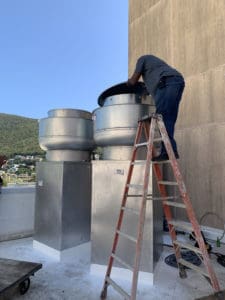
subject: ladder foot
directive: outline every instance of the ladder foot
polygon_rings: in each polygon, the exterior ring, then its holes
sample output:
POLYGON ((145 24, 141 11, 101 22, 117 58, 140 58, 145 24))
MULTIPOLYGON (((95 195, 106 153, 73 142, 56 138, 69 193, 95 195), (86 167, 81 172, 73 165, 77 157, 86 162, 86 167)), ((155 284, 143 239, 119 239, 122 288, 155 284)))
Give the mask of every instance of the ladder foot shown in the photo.
POLYGON ((187 278, 187 274, 185 268, 183 266, 179 266, 179 274, 180 278, 185 279, 183 278, 187 278))
POLYGON ((102 299, 103 300, 107 298, 107 289, 103 289, 101 293, 100 299, 102 299))

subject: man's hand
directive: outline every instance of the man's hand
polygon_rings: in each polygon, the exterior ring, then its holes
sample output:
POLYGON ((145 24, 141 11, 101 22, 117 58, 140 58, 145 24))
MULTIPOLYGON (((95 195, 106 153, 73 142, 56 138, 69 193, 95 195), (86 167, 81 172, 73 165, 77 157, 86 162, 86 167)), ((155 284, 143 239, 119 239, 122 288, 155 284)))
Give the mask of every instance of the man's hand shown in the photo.
POLYGON ((128 87, 130 85, 135 85, 138 81, 141 76, 141 74, 139 73, 134 72, 132 76, 128 79, 127 83, 128 87))

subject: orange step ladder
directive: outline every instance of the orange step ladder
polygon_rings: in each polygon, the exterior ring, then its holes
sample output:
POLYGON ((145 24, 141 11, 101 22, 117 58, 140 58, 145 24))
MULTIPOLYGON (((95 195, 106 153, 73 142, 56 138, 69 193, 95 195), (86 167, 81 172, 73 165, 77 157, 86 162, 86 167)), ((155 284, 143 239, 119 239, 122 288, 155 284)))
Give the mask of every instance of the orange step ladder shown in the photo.
MULTIPOLYGON (((190 200, 176 159, 161 115, 153 114, 152 115, 144 117, 139 121, 127 178, 124 190, 118 219, 111 253, 108 264, 103 287, 101 294, 101 299, 107 299, 107 289, 110 284, 125 300, 135 300, 136 298, 138 277, 141 254, 147 200, 162 200, 163 209, 168 225, 177 262, 180 278, 187 278, 185 266, 198 272, 202 275, 206 277, 216 292, 220 291, 219 284, 211 264, 208 252, 190 200), (121 231, 121 227, 123 222, 124 213, 129 209, 127 205, 130 197, 137 197, 141 198, 141 203, 140 207, 137 236, 131 236, 121 231), (132 270, 132 285, 130 294, 126 291, 113 280, 110 275, 113 267, 114 260, 118 262, 127 269, 132 270), (119 238, 125 238, 135 243, 136 252, 133 266, 129 265, 116 255, 119 238), (141 185, 142 194, 134 195, 130 191, 138 185, 131 183, 134 166, 141 163, 145 166, 143 185, 141 185), (170 160, 152 162, 152 157, 154 153, 154 142, 163 142, 170 160), (200 248, 195 247, 191 244, 187 244, 178 240, 176 233, 176 227, 185 230, 193 234, 200 248), (181 253, 181 248, 189 249, 197 254, 201 259, 204 265, 204 269, 195 265, 182 258, 181 253), (160 194, 160 197, 148 196, 149 177, 151 164, 153 164, 153 168, 160 194), (179 221, 173 219, 171 207, 177 207, 185 210, 190 223, 179 221), (170 164, 174 175, 174 181, 167 181, 163 179, 160 165, 165 163, 170 164), (174 202, 173 196, 169 196, 166 189, 167 186, 173 186, 178 188, 182 202, 174 202), (146 160, 140 162, 136 160, 137 150, 142 147, 147 147, 146 160)), ((140 183, 138 186, 140 188, 140 183)))

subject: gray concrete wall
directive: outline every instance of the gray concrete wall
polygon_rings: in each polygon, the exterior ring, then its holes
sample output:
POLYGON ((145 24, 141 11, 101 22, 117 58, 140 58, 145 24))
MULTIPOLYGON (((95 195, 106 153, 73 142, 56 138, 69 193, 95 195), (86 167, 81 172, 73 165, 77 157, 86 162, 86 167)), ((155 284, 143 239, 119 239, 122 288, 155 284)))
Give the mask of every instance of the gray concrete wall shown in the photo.
POLYGON ((225 186, 224 182, 225 176, 225 106, 224 102, 225 92, 225 0, 129 0, 129 75, 133 71, 137 58, 141 55, 151 53, 162 58, 182 72, 185 78, 186 84, 176 129, 176 137, 179 147, 181 168, 194 208, 199 219, 207 212, 212 212, 216 214, 204 219, 204 225, 209 225, 221 228, 221 220, 225 215, 225 186))
POLYGON ((0 241, 31 236, 34 230, 34 214, 35 192, 35 186, 23 187, 25 186, 19 187, 13 186, 15 187, 3 187, 0 196, 0 241))

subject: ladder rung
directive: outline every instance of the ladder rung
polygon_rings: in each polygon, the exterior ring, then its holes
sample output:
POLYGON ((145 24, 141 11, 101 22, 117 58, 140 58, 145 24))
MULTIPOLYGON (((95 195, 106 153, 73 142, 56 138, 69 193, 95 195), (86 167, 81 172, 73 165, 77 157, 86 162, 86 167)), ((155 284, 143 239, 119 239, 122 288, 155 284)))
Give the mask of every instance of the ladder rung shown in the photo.
POLYGON ((145 165, 146 164, 146 160, 141 160, 143 161, 134 161, 130 164, 133 165, 145 165))
POLYGON ((126 300, 130 300, 131 296, 125 291, 109 277, 106 277, 106 281, 111 285, 112 285, 113 288, 123 296, 126 300))
POLYGON ((178 183, 177 182, 171 181, 158 181, 158 184, 163 185, 174 185, 175 186, 176 185, 177 187, 178 183))
POLYGON ((127 187, 132 188, 133 188, 136 189, 134 188, 139 189, 143 189, 143 184, 127 184, 127 187))
POLYGON ((172 220, 167 222, 169 223, 169 224, 175 227, 176 227, 188 230, 190 232, 194 231, 192 226, 186 223, 180 221, 176 221, 172 220))
POLYGON ((202 250, 201 252, 200 248, 195 247, 190 244, 187 244, 177 240, 174 240, 173 243, 180 247, 191 250, 192 251, 196 253, 202 254, 202 250))
MULTIPOLYGON (((143 194, 129 194, 127 195, 125 196, 127 197, 143 197, 143 194)), ((151 198, 152 196, 152 194, 148 194, 147 196, 147 200, 151 200, 150 196, 151 198)))
POLYGON ((158 200, 162 200, 163 201, 171 199, 176 199, 179 197, 170 196, 162 197, 151 197, 153 195, 150 195, 151 199, 150 197, 148 200, 154 200, 152 201, 158 200))
POLYGON ((137 215, 141 214, 140 213, 139 210, 131 208, 126 207, 122 206, 124 207, 121 207, 121 209, 128 212, 133 213, 137 215))
POLYGON ((163 204, 166 204, 170 206, 181 208, 186 208, 186 205, 182 203, 175 202, 171 201, 163 201, 163 204))
POLYGON ((181 258, 177 261, 181 264, 189 268, 194 270, 199 273, 200 273, 205 276, 209 278, 210 278, 210 275, 201 268, 181 258))
POLYGON ((120 258, 114 254, 112 252, 111 256, 117 261, 128 269, 132 271, 133 273, 133 269, 132 266, 131 266, 125 262, 120 258))
POLYGON ((149 145, 148 144, 148 142, 143 142, 145 143, 141 143, 135 144, 135 147, 141 147, 149 145))
POLYGON ((148 115, 144 115, 140 120, 139 118, 138 122, 150 121, 153 116, 154 118, 155 114, 152 113, 148 115))
POLYGON ((137 243, 137 239, 136 239, 133 237, 125 233, 120 231, 120 230, 115 231, 120 235, 136 243, 137 243))
POLYGON ((154 137, 153 142, 160 142, 164 140, 160 137, 161 138, 155 138, 154 137))
POLYGON ((160 161, 152 161, 152 164, 161 164, 170 163, 170 160, 164 160, 160 161))

